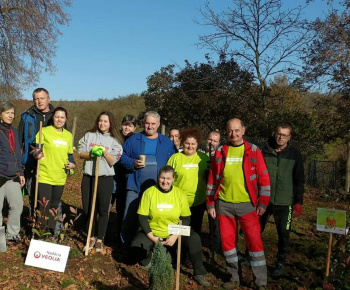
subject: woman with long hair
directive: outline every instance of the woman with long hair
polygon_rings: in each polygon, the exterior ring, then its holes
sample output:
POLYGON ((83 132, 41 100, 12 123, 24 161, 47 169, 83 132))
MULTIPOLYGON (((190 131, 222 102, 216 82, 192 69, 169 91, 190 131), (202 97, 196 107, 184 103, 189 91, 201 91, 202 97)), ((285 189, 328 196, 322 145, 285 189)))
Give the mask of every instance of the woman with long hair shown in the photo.
MULTIPOLYGON (((52 232, 56 229, 56 221, 54 215, 49 213, 49 209, 58 209, 66 182, 70 170, 75 168, 75 162, 73 156, 73 143, 72 134, 64 128, 68 117, 68 114, 65 108, 61 107, 55 108, 49 124, 53 124, 52 125, 42 128, 41 151, 36 151, 35 158, 40 160, 38 184, 38 200, 41 200, 45 197, 48 202, 46 207, 45 214, 48 218, 48 226, 52 232)), ((39 144, 40 132, 38 132, 36 136, 36 144, 39 144)), ((44 206, 39 203, 39 209, 42 210, 44 206)))
POLYGON ((13 128, 12 123, 15 116, 15 106, 8 102, 0 102, 0 226, 2 226, 3 219, 2 214, 3 204, 5 197, 9 205, 9 211, 7 223, 6 239, 17 242, 21 238, 19 237, 20 227, 20 218, 23 207, 23 198, 21 192, 21 187, 24 186, 25 180, 21 160, 21 152, 17 130, 13 128))
POLYGON ((97 189, 96 206, 92 227, 90 245, 89 249, 96 248, 96 252, 101 252, 103 248, 104 237, 106 232, 109 216, 109 209, 114 182, 113 177, 115 173, 113 165, 118 162, 122 153, 122 149, 123 139, 121 135, 115 118, 112 113, 105 111, 99 114, 94 124, 93 128, 88 131, 79 141, 78 152, 81 159, 84 159, 83 172, 83 177, 81 185, 82 199, 83 209, 86 216, 86 228, 88 231, 91 210, 95 179, 96 154, 93 151, 94 146, 99 146, 102 152, 101 156, 98 176, 99 180, 97 189))

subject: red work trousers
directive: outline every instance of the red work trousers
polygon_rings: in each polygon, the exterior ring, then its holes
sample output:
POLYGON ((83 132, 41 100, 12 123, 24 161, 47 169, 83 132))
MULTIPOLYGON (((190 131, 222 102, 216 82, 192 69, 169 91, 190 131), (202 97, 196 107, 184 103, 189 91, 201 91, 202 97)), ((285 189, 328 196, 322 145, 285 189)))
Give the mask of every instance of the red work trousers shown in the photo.
POLYGON ((237 230, 239 221, 243 232, 246 244, 250 254, 252 270, 255 277, 255 282, 257 286, 267 285, 267 274, 266 263, 260 229, 259 217, 256 213, 256 209, 249 203, 237 203, 237 204, 226 202, 221 200, 217 200, 216 205, 217 217, 219 222, 219 226, 221 238, 222 249, 227 261, 227 270, 232 276, 231 280, 235 281, 239 281, 239 275, 240 271, 239 267, 237 251, 237 239, 238 235, 237 230))

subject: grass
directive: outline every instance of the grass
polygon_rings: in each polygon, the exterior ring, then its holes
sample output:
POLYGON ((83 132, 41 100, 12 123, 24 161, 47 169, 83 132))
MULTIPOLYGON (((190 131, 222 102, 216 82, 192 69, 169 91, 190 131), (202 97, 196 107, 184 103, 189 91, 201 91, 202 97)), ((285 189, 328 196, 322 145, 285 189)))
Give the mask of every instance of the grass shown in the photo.
POLYGON ((74 248, 72 249, 71 249, 69 254, 71 258, 72 257, 77 258, 79 257, 82 257, 83 255, 82 251, 80 249, 74 248))
POLYGON ((65 280, 64 279, 61 283, 61 286, 64 288, 66 288, 71 285, 75 283, 73 280, 69 279, 65 280))

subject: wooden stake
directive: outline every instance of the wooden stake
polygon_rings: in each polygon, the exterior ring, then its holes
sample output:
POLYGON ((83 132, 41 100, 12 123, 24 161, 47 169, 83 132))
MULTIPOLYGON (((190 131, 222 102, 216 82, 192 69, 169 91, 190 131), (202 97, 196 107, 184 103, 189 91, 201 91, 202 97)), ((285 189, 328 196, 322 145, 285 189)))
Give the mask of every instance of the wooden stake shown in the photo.
POLYGON ((74 117, 73 122, 72 133, 71 131, 72 135, 72 142, 73 144, 72 145, 74 149, 74 141, 76 129, 77 117, 74 117))
POLYGON ((329 238, 328 250, 327 257, 326 272, 326 279, 329 275, 330 263, 331 254, 332 244, 332 234, 330 231, 329 238))
MULTIPOLYGON (((180 280, 180 267, 181 251, 181 235, 179 235, 178 240, 177 258, 177 262, 176 277, 176 290, 179 290, 180 280)), ((182 225, 182 220, 180 220, 179 223, 179 225, 182 225)))
POLYGON ((346 181, 345 190, 348 194, 350 190, 350 142, 348 142, 347 145, 347 154, 346 171, 346 181))
POLYGON ((88 256, 89 250, 92 226, 93 221, 94 217, 95 206, 96 202, 97 188, 98 184, 99 168, 100 158, 102 158, 98 156, 96 159, 95 170, 95 178, 94 187, 92 204, 90 214, 90 221, 89 225, 88 232, 87 240, 85 250, 85 256, 88 256))
MULTIPOLYGON (((34 206, 34 218, 36 215, 37 202, 38 196, 38 188, 39 172, 40 164, 40 160, 41 159, 37 160, 37 167, 36 174, 35 189, 34 206)), ((41 149, 42 137, 42 121, 40 121, 39 126, 39 141, 38 148, 41 149)))

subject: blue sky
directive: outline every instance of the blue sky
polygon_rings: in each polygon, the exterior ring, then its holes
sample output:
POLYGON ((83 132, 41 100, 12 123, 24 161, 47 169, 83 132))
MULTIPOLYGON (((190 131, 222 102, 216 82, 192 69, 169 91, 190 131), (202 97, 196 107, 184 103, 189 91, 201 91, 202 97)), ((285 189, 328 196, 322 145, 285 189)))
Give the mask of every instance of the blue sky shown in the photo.
MULTIPOLYGON (((69 26, 62 29, 63 35, 59 38, 56 57, 52 60, 57 69, 54 75, 43 73, 37 85, 23 92, 24 99, 31 99, 31 93, 37 87, 43 87, 49 90, 52 100, 96 100, 100 98, 110 99, 135 93, 139 94, 147 88, 147 77, 169 64, 177 64, 182 68, 186 59, 192 63, 205 61, 204 55, 210 51, 197 48, 198 36, 207 32, 209 28, 194 23, 194 19, 201 20, 199 8, 204 5, 205 0, 103 0, 99 1, 85 0, 73 0, 73 5, 68 11, 72 19, 69 26)), ((231 0, 212 0, 210 5, 220 12, 230 6, 231 0)), ((321 13, 321 6, 314 6, 309 10, 309 14, 321 13)), ((304 3, 300 0, 293 0, 294 3, 304 3)))

